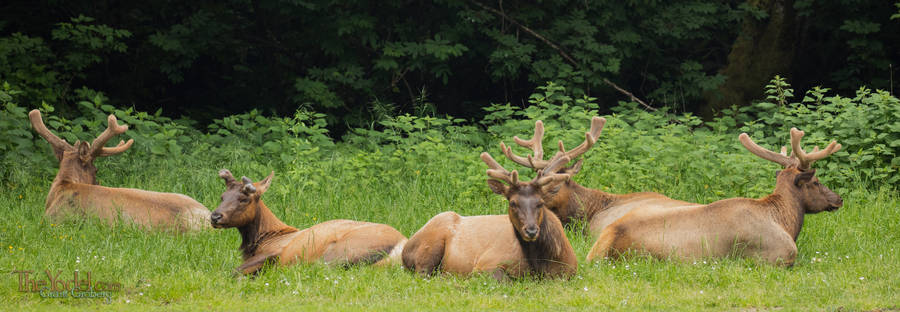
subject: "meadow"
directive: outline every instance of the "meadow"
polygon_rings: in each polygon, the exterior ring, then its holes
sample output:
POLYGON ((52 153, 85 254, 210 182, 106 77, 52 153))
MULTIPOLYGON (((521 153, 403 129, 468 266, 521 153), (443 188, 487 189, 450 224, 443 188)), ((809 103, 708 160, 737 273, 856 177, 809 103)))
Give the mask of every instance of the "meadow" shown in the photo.
MULTIPOLYGON (((0 196, 0 273, 0 305, 5 310, 338 310, 742 310, 900 310, 900 243, 900 200, 889 158, 885 168, 868 165, 879 159, 858 157, 866 153, 822 125, 797 119, 790 123, 810 133, 808 146, 835 138, 846 146, 843 151, 814 165, 822 182, 844 198, 844 206, 835 212, 807 215, 797 242, 799 253, 795 266, 787 269, 745 259, 711 259, 689 263, 643 258, 587 263, 583 260, 592 243, 578 222, 566 230, 580 261, 577 275, 569 280, 524 279, 498 283, 488 275, 419 277, 399 267, 330 267, 319 264, 269 268, 254 278, 232 278, 232 269, 241 264, 238 231, 230 229, 183 234, 147 231, 125 225, 110 226, 90 219, 54 224, 43 216, 45 196, 57 169, 47 143, 33 138, 32 155, 11 162, 10 156, 23 150, 6 151, 0 196), (17 270, 60 271, 66 279, 75 271, 92 273, 92 279, 120 283, 124 288, 105 299, 49 298, 19 291, 17 270)), ((75 127, 112 111, 132 128, 127 135, 137 139, 131 151, 97 161, 99 184, 187 194, 214 210, 225 187, 216 172, 223 167, 257 181, 274 170, 276 179, 262 199, 283 222, 301 229, 329 219, 356 219, 390 224, 409 237, 431 217, 448 209, 464 215, 506 214, 506 200, 489 192, 479 153, 487 150, 507 168, 517 168, 501 156, 498 141, 510 142, 512 135, 529 136, 535 118, 547 122, 546 147, 559 138, 572 147, 580 141, 596 108, 588 101, 552 97, 552 93, 525 109, 495 105, 486 119, 476 124, 445 118, 398 116, 387 118, 371 129, 358 129, 337 141, 323 139, 315 116, 300 112, 292 119, 262 117, 252 113, 221 121, 206 131, 191 130, 190 124, 93 105, 82 122, 76 119, 47 124, 60 134, 68 130, 84 140, 99 132, 103 124, 79 133, 75 127), (167 128, 182 131, 155 136, 154 131, 167 128)), ((762 198, 774 189, 776 165, 751 155, 737 142, 737 134, 745 130, 761 142, 787 142, 786 126, 723 120, 705 124, 695 117, 645 112, 625 104, 611 115, 598 144, 584 156, 584 168, 574 179, 584 186, 616 193, 655 191, 676 199, 702 203, 733 197, 762 198)), ((528 179, 534 174, 517 167, 528 179)))

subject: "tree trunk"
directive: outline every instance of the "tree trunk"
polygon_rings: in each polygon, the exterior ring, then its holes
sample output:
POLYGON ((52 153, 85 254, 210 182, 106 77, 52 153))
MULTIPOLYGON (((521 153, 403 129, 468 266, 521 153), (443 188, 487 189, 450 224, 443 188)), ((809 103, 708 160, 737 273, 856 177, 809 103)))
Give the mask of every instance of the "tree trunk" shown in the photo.
POLYGON ((707 104, 702 113, 707 117, 712 117, 720 111, 733 105, 746 106, 752 101, 763 97, 765 84, 776 74, 788 75, 795 55, 796 40, 798 36, 796 24, 796 13, 793 0, 748 0, 747 4, 767 13, 769 17, 759 20, 748 13, 743 22, 741 32, 736 39, 728 56, 728 64, 719 72, 726 76, 726 82, 717 89, 704 93, 707 104))

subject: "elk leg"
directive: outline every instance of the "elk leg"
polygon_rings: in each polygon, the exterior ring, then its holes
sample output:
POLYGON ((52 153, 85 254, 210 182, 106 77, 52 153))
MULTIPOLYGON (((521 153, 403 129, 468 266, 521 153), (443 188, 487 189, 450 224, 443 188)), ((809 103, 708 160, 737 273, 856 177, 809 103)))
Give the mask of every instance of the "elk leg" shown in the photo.
POLYGON ((385 243, 370 243, 371 237, 357 237, 357 239, 348 238, 333 243, 328 246, 322 256, 322 261, 329 263, 333 263, 345 265, 364 264, 369 264, 377 262, 386 256, 393 248, 395 244, 385 243))
POLYGON ((785 232, 782 231, 774 235, 769 235, 765 239, 760 238, 759 244, 748 244, 752 247, 747 251, 748 256, 757 258, 778 266, 791 267, 794 263, 797 253, 797 249, 796 244, 790 236, 785 232))
POLYGON ((447 240, 451 237, 452 230, 459 221, 460 217, 458 214, 451 212, 444 212, 434 217, 407 241, 402 254, 403 265, 408 269, 425 276, 429 276, 440 267, 443 259, 447 240))
POLYGON ((602 231, 597 240, 592 247, 586 258, 586 262, 590 262, 602 259, 608 257, 612 254, 616 253, 613 244, 616 240, 621 238, 624 234, 624 230, 619 230, 615 227, 617 230, 613 230, 613 227, 608 226, 602 231))
POLYGON ((445 238, 441 238, 426 241, 418 240, 410 240, 404 250, 403 255, 403 262, 406 267, 424 276, 429 276, 433 274, 441 264, 444 255, 445 243, 445 238))
POLYGON ((244 261, 244 263, 235 269, 235 276, 246 275, 256 275, 260 269, 264 266, 269 263, 275 263, 277 260, 278 254, 271 253, 269 254, 261 254, 251 257, 244 261))

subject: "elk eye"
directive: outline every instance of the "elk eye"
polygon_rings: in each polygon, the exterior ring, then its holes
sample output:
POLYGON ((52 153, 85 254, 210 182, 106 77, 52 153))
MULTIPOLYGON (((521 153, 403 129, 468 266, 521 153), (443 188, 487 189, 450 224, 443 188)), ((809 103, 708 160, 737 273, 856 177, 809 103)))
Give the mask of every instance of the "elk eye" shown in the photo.
POLYGON ((249 198, 245 197, 246 198, 242 198, 241 197, 240 202, 245 204, 249 202, 250 200, 249 198))

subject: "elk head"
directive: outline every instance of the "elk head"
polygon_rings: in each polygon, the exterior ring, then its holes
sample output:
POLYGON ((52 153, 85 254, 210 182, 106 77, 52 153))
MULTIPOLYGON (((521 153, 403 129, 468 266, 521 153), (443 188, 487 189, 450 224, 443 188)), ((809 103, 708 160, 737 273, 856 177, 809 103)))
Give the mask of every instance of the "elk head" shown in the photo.
POLYGON ((776 172, 776 189, 785 188, 798 199, 804 208, 804 213, 817 213, 823 211, 833 211, 842 206, 842 198, 827 187, 821 184, 815 174, 815 170, 810 167, 816 161, 822 159, 840 150, 841 146, 834 140, 823 150, 819 150, 818 146, 814 147, 811 153, 806 153, 800 145, 801 140, 805 133, 793 127, 790 131, 792 152, 788 157, 787 148, 783 146, 780 153, 770 151, 755 144, 745 132, 738 137, 744 147, 754 154, 762 158, 782 165, 786 169, 776 172))
MULTIPOLYGON (((525 157, 515 155, 505 143, 500 143, 501 149, 506 157, 516 163, 532 169, 537 172, 546 171, 552 160, 543 160, 543 152, 542 141, 544 133, 543 122, 539 120, 535 123, 534 136, 528 140, 523 140, 516 136, 513 137, 514 142, 521 146, 532 150, 533 154, 525 157)), ((544 199, 546 207, 562 219, 568 218, 574 212, 566 211, 572 190, 570 187, 565 187, 568 183, 555 183, 550 187, 545 188, 544 199)), ((597 141, 606 121, 603 117, 594 116, 591 121, 590 130, 585 133, 585 141, 572 150, 566 151, 562 141, 558 142, 559 153, 570 159, 576 159, 590 149, 597 141)), ((582 160, 579 159, 573 166, 566 167, 564 162, 560 168, 552 168, 553 173, 571 177, 578 173, 582 167, 582 160)), ((562 181, 568 182, 568 179, 562 181)))
POLYGON ((529 182, 519 182, 517 171, 508 172, 487 153, 481 153, 481 158, 488 166, 487 174, 491 179, 486 180, 493 193, 502 195, 508 199, 508 215, 513 226, 523 240, 530 242, 537 240, 540 234, 541 226, 544 222, 545 204, 545 197, 553 188, 558 188, 560 184, 569 179, 572 175, 565 173, 559 173, 558 170, 569 162, 570 158, 563 153, 559 153, 551 159, 543 170, 539 170, 537 176, 529 182))
POLYGON ((59 163, 60 170, 57 177, 66 177, 73 182, 89 184, 98 184, 96 178, 96 168, 92 162, 98 157, 115 155, 121 153, 130 148, 133 143, 133 138, 126 141, 120 141, 116 147, 103 147, 114 136, 124 133, 128 129, 128 125, 118 125, 116 117, 112 114, 108 116, 108 128, 90 143, 76 140, 74 146, 50 132, 43 123, 40 111, 36 109, 29 112, 29 118, 34 129, 39 135, 49 142, 59 163))
POLYGON ((260 207, 260 197, 269 187, 274 176, 274 171, 263 180, 255 183, 245 176, 241 178, 241 181, 237 181, 229 170, 223 169, 219 172, 219 176, 225 180, 226 190, 221 197, 221 202, 210 217, 211 225, 216 228, 242 227, 253 221, 259 213, 260 207))

